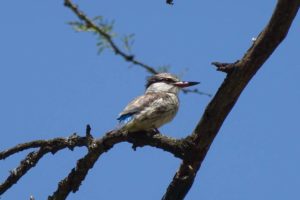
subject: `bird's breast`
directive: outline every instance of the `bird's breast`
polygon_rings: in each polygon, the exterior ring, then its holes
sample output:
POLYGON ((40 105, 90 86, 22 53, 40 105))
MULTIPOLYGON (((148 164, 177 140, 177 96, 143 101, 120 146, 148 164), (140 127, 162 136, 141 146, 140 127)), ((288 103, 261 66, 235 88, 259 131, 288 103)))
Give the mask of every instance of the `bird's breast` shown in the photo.
POLYGON ((150 103, 134 115, 134 120, 133 120, 127 125, 130 126, 132 130, 146 130, 154 128, 158 128, 167 123, 171 121, 175 116, 178 110, 179 102, 178 98, 175 94, 171 93, 157 93, 152 95, 156 95, 153 101, 149 102, 150 103))
POLYGON ((146 109, 144 113, 141 113, 141 116, 152 126, 156 128, 158 128, 167 123, 171 121, 175 116, 178 110, 179 102, 177 96, 173 94, 167 94, 153 102, 153 104, 146 109))

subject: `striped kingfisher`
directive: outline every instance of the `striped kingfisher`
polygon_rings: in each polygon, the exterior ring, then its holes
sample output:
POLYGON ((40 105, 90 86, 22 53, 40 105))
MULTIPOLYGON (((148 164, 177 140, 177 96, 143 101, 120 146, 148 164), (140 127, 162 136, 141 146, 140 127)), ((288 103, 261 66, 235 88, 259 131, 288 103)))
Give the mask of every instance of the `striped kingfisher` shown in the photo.
POLYGON ((178 110, 179 104, 178 94, 181 88, 199 84, 199 82, 195 82, 181 81, 175 76, 171 74, 167 73, 160 73, 155 75, 148 78, 146 85, 146 89, 145 94, 136 98, 128 104, 125 108, 119 115, 118 119, 120 124, 119 129, 130 132, 153 130, 159 133, 158 128, 167 123, 171 121, 175 116, 178 110))

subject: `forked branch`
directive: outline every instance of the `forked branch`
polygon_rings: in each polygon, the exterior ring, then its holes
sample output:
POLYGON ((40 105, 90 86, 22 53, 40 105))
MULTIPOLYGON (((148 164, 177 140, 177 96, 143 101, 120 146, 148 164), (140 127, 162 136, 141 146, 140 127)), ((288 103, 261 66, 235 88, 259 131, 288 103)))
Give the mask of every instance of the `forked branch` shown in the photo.
POLYGON ((83 137, 73 134, 69 137, 65 138, 57 138, 50 140, 38 140, 27 143, 20 144, 7 150, 0 152, 1 159, 4 159, 16 153, 33 148, 39 148, 39 149, 28 154, 25 159, 21 161, 19 166, 15 169, 11 171, 8 177, 0 186, 0 195, 4 193, 32 168, 36 165, 43 156, 49 153, 54 154, 59 151, 67 148, 72 150, 76 147, 87 147, 88 149, 86 156, 78 160, 77 165, 64 180, 60 181, 57 191, 48 199, 65 199, 71 191, 76 192, 87 174, 99 157, 102 154, 110 149, 116 144, 123 142, 127 142, 132 144, 135 151, 137 147, 150 146, 155 147, 171 153, 176 157, 183 159, 186 155, 187 150, 187 146, 184 141, 165 136, 161 134, 153 134, 153 132, 143 132, 129 133, 116 130, 108 132, 102 137, 98 139, 93 138, 90 132, 90 127, 88 124, 86 131, 86 136, 83 137))

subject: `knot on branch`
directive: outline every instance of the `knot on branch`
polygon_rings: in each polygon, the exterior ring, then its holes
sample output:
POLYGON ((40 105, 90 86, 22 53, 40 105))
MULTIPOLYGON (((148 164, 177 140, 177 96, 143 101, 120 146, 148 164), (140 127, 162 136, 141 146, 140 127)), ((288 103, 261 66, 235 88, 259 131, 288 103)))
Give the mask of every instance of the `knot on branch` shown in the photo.
POLYGON ((217 67, 217 71, 221 71, 227 73, 227 74, 230 73, 236 69, 237 69, 237 64, 239 61, 238 59, 236 62, 232 63, 228 63, 216 62, 212 62, 211 64, 217 67))
POLYGON ((96 145, 94 139, 94 138, 91 133, 91 126, 88 124, 87 123, 86 130, 86 137, 87 145, 89 150, 93 149, 96 145))
MULTIPOLYGON (((76 144, 77 139, 78 141, 79 136, 75 133, 74 133, 67 138, 68 148, 72 151, 73 151, 76 144)), ((58 150, 54 148, 53 150, 55 151, 51 153, 53 154, 57 152, 57 151, 58 150)))
POLYGON ((129 55, 125 56, 126 61, 133 61, 134 59, 134 55, 129 55))
POLYGON ((195 143, 192 138, 193 137, 186 137, 186 138, 181 140, 180 142, 180 146, 181 150, 182 151, 184 156, 184 160, 188 161, 193 159, 196 154, 197 156, 197 147, 195 143))

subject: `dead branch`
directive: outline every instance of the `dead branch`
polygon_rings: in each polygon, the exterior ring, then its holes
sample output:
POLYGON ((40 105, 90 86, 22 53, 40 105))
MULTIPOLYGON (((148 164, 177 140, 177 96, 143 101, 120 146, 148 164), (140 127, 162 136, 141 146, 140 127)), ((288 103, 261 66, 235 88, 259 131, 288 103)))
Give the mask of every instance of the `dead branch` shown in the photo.
POLYGON ((86 131, 86 136, 83 137, 73 134, 69 137, 65 138, 57 138, 50 140, 38 140, 27 143, 20 144, 7 150, 0 152, 0 155, 2 159, 24 150, 27 149, 39 147, 39 150, 31 152, 27 155, 25 159, 21 161, 19 166, 11 172, 7 179, 0 185, 0 195, 4 193, 33 167, 34 167, 43 156, 49 153, 54 154, 59 151, 67 148, 72 150, 76 147, 87 147, 89 151, 86 156, 78 161, 76 166, 65 179, 61 181, 56 192, 48 199, 64 199, 71 191, 76 192, 78 188, 90 169, 97 160, 99 156, 110 149, 116 144, 123 142, 127 142, 132 144, 135 151, 137 147, 150 146, 155 147, 171 153, 176 157, 183 159, 185 157, 189 147, 184 141, 159 134, 154 134, 151 132, 139 132, 131 133, 121 132, 117 130, 108 132, 102 137, 98 139, 93 138, 90 132, 91 128, 88 124, 86 131))
POLYGON ((191 158, 182 162, 178 170, 175 174, 162 199, 165 200, 182 200, 188 192, 192 185, 195 177, 213 141, 226 118, 238 99, 243 90, 251 79, 263 64, 271 55, 279 44, 283 41, 288 32, 293 20, 296 15, 299 8, 300 2, 299 0, 292 1, 288 0, 279 0, 269 22, 253 44, 248 50, 242 59, 236 63, 221 65, 223 69, 221 71, 226 71, 228 75, 207 107, 203 115, 192 134, 192 136, 187 138, 191 140, 197 148, 197 151, 191 153, 191 158))
POLYGON ((78 160, 76 166, 71 171, 68 176, 61 181, 60 182, 56 191, 52 195, 48 197, 48 200, 62 200, 66 198, 70 192, 76 192, 90 170, 101 155, 111 149, 115 144, 126 141, 132 143, 134 149, 139 146, 140 147, 147 145, 160 148, 166 151, 170 152, 175 156, 180 158, 184 158, 187 151, 185 143, 180 140, 178 140, 159 134, 155 134, 155 135, 151 132, 140 132, 128 133, 116 131, 110 131, 105 136, 100 139, 93 141, 89 148, 89 152, 82 158, 78 160))

